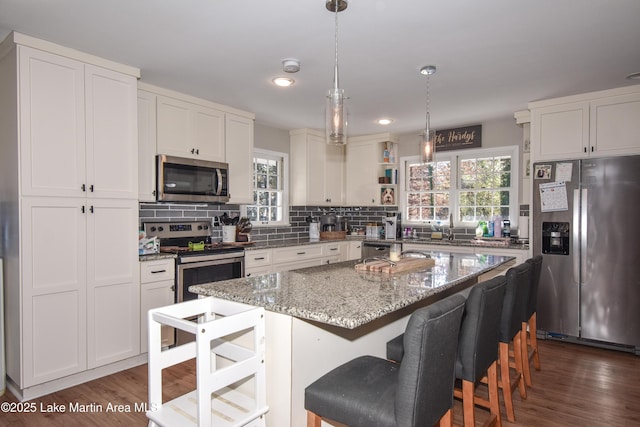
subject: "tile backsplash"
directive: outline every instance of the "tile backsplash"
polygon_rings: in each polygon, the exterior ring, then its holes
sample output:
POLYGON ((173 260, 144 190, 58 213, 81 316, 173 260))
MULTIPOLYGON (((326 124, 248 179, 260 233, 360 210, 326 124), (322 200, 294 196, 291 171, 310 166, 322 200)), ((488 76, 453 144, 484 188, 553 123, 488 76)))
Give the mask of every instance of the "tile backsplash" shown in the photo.
MULTIPOLYGON (((309 236, 309 228, 305 219, 310 216, 315 217, 333 212, 333 213, 347 217, 349 226, 364 229, 368 223, 376 223, 383 226, 383 219, 389 212, 397 212, 398 206, 356 207, 291 206, 289 215, 290 225, 274 227, 255 227, 251 233, 252 241, 294 243, 309 236)), ((240 215, 240 206, 229 204, 224 205, 153 203, 140 203, 139 209, 140 223, 163 221, 211 221, 215 216, 220 217, 225 213, 232 218, 240 215)), ((453 231, 457 239, 473 238, 475 234, 475 228, 454 227, 453 231)), ((419 238, 429 238, 432 230, 429 226, 420 227, 412 226, 417 232, 419 238)), ((212 236, 214 240, 223 238, 221 227, 213 227, 212 236)), ((529 215, 529 205, 521 205, 519 215, 529 215)))

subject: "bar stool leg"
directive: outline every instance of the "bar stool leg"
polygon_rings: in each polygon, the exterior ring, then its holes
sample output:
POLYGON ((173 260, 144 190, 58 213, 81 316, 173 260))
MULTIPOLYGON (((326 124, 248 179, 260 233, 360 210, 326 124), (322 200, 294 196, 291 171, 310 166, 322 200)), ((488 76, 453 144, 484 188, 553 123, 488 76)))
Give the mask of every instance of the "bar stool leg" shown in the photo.
POLYGON ((532 385, 531 374, 529 359, 529 351, 528 344, 529 340, 528 335, 528 322, 522 322, 521 333, 520 331, 521 339, 521 358, 522 370, 524 378, 525 385, 529 387, 532 385))
MULTIPOLYGON (((526 400, 527 395, 524 377, 524 365, 523 361, 525 356, 522 351, 522 335, 519 331, 514 338, 513 342, 514 344, 514 350, 515 368, 519 375, 517 382, 521 398, 526 400)), ((526 342, 526 336, 525 338, 525 344, 526 342)))
POLYGON ((452 427, 453 425, 453 410, 449 409, 442 417, 439 421, 438 423, 438 427, 452 427))
POLYGON ((509 343, 500 342, 499 347, 500 371, 500 375, 499 386, 502 390, 507 418, 510 422, 515 422, 515 414, 513 405, 509 363, 509 343))
POLYGON ((321 427, 321 422, 322 418, 313 412, 307 411, 307 427, 321 427))
POLYGON ((537 339, 536 333, 537 329, 537 314, 535 311, 530 318, 528 324, 529 322, 529 327, 530 345, 532 348, 532 352, 534 368, 538 371, 542 370, 541 369, 537 339))

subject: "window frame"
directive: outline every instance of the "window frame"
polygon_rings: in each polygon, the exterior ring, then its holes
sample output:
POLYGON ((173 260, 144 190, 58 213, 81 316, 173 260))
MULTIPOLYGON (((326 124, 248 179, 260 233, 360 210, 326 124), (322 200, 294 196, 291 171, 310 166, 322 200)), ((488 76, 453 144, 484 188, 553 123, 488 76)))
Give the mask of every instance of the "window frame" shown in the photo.
MULTIPOLYGON (((466 190, 461 188, 460 183, 459 164, 461 160, 482 158, 486 157, 511 156, 511 184, 509 188, 509 208, 511 223, 515 224, 519 214, 519 205, 520 168, 519 145, 462 150, 454 150, 435 153, 434 161, 450 161, 451 167, 451 186, 449 190, 450 212, 456 212, 453 222, 455 227, 473 227, 477 226, 477 221, 461 221, 457 216, 459 209, 459 203, 458 199, 459 193, 466 190)), ((407 209, 407 181, 408 177, 407 170, 408 164, 419 162, 419 156, 404 156, 400 158, 399 176, 400 190, 400 197, 399 208, 403 215, 403 225, 418 226, 429 226, 434 225, 449 226, 449 220, 439 220, 409 221, 406 217, 405 213, 407 209)))
MULTIPOLYGON (((255 191, 259 190, 254 186, 255 182, 255 173, 254 158, 273 159, 282 159, 282 178, 281 176, 282 186, 281 190, 282 203, 281 207, 282 211, 282 221, 251 221, 253 227, 267 227, 290 226, 289 211, 289 154, 287 153, 258 148, 254 148, 252 156, 252 185, 251 193, 253 197, 255 191)), ((241 216, 247 216, 247 207, 255 205, 252 204, 240 205, 241 216)))

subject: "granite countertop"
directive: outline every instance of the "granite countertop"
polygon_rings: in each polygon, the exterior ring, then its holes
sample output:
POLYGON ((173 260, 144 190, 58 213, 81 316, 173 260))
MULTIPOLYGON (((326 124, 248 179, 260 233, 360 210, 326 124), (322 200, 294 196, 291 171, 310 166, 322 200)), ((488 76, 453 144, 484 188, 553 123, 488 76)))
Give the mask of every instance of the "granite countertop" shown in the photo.
POLYGON ((177 256, 176 254, 172 253, 164 253, 160 252, 162 253, 139 255, 139 261, 152 261, 156 260, 165 259, 176 258, 177 256))
POLYGON ((354 267, 359 261, 350 261, 296 270, 190 286, 188 291, 205 296, 211 296, 261 307, 279 313, 349 329, 353 329, 413 304, 455 287, 515 258, 515 257, 438 252, 433 254, 436 261, 435 267, 393 274, 356 271, 354 267))

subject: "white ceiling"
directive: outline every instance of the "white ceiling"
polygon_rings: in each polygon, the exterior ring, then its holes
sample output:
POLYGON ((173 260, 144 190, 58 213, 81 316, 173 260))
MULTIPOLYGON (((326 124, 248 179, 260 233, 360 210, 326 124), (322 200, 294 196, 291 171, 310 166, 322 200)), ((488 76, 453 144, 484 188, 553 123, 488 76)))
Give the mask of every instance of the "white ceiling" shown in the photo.
MULTIPOLYGON (((640 0, 349 0, 348 9, 339 14, 340 85, 349 97, 349 135, 358 135, 388 131, 396 133, 418 132, 425 124, 426 78, 417 72, 424 65, 437 65, 437 73, 431 77, 431 122, 433 128, 446 128, 480 123, 489 120, 512 117, 514 111, 524 109, 530 101, 640 83, 624 77, 640 70, 640 0), (396 120, 385 128, 373 122, 384 115, 396 120)), ((139 68, 144 81, 255 113, 258 123, 283 129, 324 128, 324 98, 332 83, 334 54, 334 15, 325 9, 325 0, 0 0, 0 39, 13 30, 139 68), (283 75, 281 60, 292 57, 301 60, 301 71, 291 75, 297 83, 286 89, 274 87, 270 79, 283 75)))

